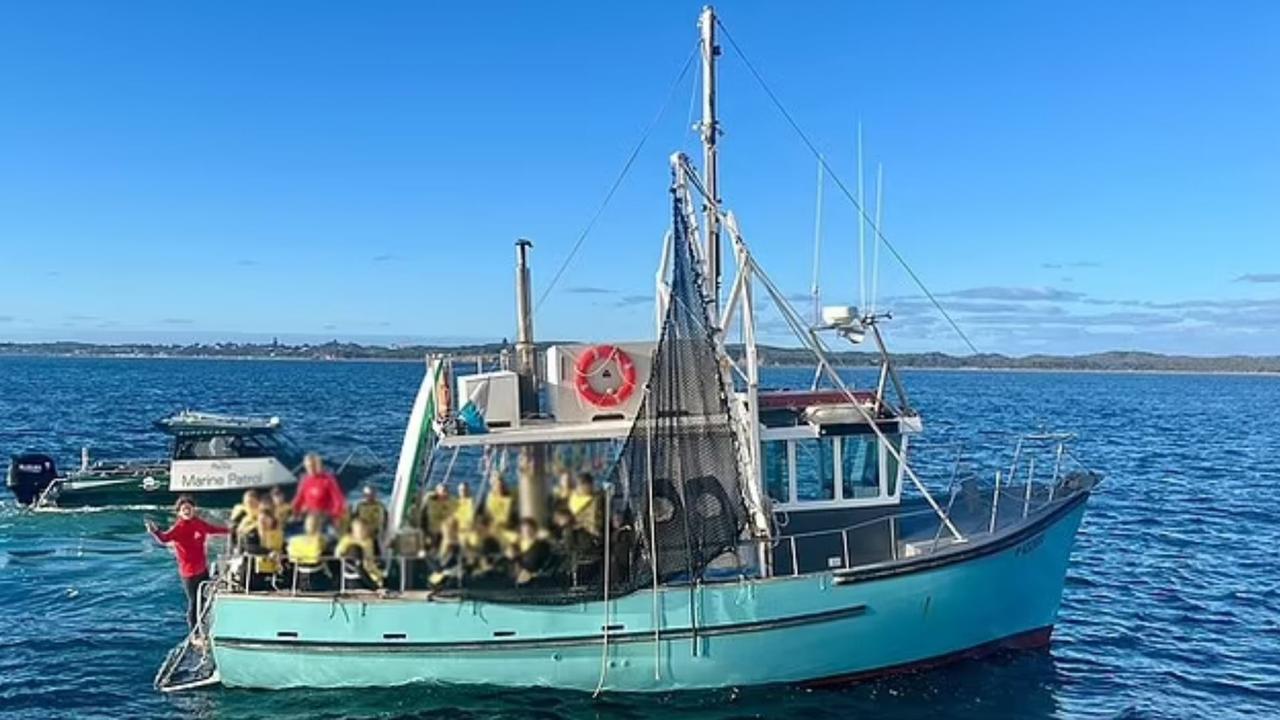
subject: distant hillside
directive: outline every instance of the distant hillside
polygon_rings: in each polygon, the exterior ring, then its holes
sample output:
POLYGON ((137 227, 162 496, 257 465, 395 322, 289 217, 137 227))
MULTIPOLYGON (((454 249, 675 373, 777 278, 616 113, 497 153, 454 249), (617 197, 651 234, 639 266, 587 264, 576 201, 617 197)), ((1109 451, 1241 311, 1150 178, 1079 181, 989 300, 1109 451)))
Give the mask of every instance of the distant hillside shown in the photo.
POLYGON ((497 343, 455 346, 435 346, 417 345, 395 346, 366 345, 334 341, 319 344, 245 343, 232 342, 179 344, 146 344, 140 343, 102 344, 78 342, 0 343, 0 356, 24 355, 31 356, 86 357, 145 357, 332 360, 419 360, 429 353, 443 353, 458 356, 496 356, 504 345, 497 343))
MULTIPOLYGON (((1280 373, 1280 356, 1237 356, 1201 357, 1130 351, 1111 351, 1084 355, 1066 356, 1040 354, 1018 357, 990 353, 957 356, 934 352, 924 353, 894 353, 894 359, 899 367, 929 369, 984 369, 1185 372, 1280 373)), ((813 365, 805 349, 761 348, 762 361, 770 365, 813 365)), ((846 366, 873 366, 879 361, 874 353, 837 352, 833 359, 846 366)))
MULTIPOLYGON (((141 344, 101 344, 74 342, 23 343, 0 343, 0 356, 229 358, 244 359, 350 360, 418 361, 426 355, 439 353, 466 358, 481 356, 488 361, 494 361, 508 346, 503 343, 451 346, 418 345, 386 346, 335 342, 293 345, 277 343, 201 343, 185 345, 141 344)), ((1019 357, 991 353, 957 356, 940 353, 899 353, 894 356, 898 365, 903 368, 1192 372, 1280 373, 1280 356, 1241 356, 1199 357, 1128 351, 1113 351, 1086 355, 1062 356, 1041 354, 1019 357)), ((811 356, 806 349, 760 346, 759 351, 762 364, 772 366, 813 366, 811 356)), ((832 359, 842 366, 875 366, 878 356, 869 352, 836 352, 832 359)), ((539 349, 555 343, 539 343, 539 349)))

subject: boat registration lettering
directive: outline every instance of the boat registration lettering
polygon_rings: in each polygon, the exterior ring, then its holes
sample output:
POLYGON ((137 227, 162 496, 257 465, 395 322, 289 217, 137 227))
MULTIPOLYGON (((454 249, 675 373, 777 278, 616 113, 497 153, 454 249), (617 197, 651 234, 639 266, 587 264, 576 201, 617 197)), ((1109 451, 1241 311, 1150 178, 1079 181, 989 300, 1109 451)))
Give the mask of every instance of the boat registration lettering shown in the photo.
POLYGON ((1015 550, 1015 554, 1020 556, 1030 554, 1041 546, 1044 541, 1044 534, 1040 533, 1018 545, 1015 550))

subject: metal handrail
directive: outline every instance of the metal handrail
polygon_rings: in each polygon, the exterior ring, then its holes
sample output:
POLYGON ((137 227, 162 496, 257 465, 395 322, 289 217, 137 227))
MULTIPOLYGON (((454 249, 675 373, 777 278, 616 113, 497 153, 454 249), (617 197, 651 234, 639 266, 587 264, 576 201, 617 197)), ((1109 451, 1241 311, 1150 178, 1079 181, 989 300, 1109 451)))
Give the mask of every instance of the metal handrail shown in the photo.
POLYGON ((834 534, 840 532, 847 532, 874 525, 889 519, 900 519, 924 515, 934 514, 931 508, 922 508, 922 509, 901 514, 889 514, 844 527, 798 533, 782 536, 786 538, 808 538, 834 534))
POLYGON ((340 475, 358 454, 363 453, 367 459, 371 460, 376 464, 380 466, 384 463, 379 456, 370 448, 366 445, 361 444, 351 447, 346 457, 337 469, 335 473, 340 475))
MULTIPOLYGON (((283 565, 288 562, 290 581, 288 591, 292 594, 298 594, 298 581, 301 574, 315 573, 327 573, 329 564, 335 562, 339 564, 337 576, 339 594, 345 594, 348 590, 346 583, 349 570, 358 568, 364 561, 348 557, 333 555, 321 555, 315 563, 297 563, 282 553, 277 562, 283 565), (303 567, 315 567, 310 571, 302 570, 303 567)), ((232 560, 245 559, 242 582, 236 582, 233 590, 247 594, 258 592, 270 593, 274 590, 254 591, 251 586, 254 576, 280 577, 285 574, 283 567, 275 573, 260 573, 256 571, 254 561, 266 557, 245 553, 235 553, 219 559, 219 566, 226 569, 232 560)), ((395 562, 399 561, 401 592, 405 590, 405 571, 408 559, 418 559, 405 556, 387 556, 380 561, 377 566, 384 574, 388 572, 395 562)), ((283 592, 278 586, 273 592, 283 592)))
MULTIPOLYGON (((888 521, 892 529, 892 521, 934 514, 930 507, 901 514, 890 514, 840 528, 818 530, 781 536, 778 540, 787 542, 791 561, 790 576, 800 575, 799 565, 798 540, 833 536, 837 534, 841 535, 842 555, 841 571, 852 568, 849 538, 850 532, 888 521)), ((968 533, 965 539, 993 535, 999 532, 997 509, 1001 496, 1023 501, 1023 512, 1020 519, 1024 520, 1032 514, 1031 502, 1034 497, 1034 486, 1039 485, 1049 488, 1045 502, 1036 507, 1036 511, 1042 510, 1061 498, 1054 498, 1058 474, 1052 483, 1035 483, 1033 472, 1029 472, 1027 485, 1018 495, 1009 491, 1008 487, 998 490, 991 495, 992 521, 985 532, 968 533)), ((939 530, 929 548, 929 553, 937 552, 942 526, 939 522, 939 530)), ((952 491, 945 512, 950 515, 955 499, 960 493, 952 491)), ((895 537, 889 559, 897 559, 897 541, 895 537)))

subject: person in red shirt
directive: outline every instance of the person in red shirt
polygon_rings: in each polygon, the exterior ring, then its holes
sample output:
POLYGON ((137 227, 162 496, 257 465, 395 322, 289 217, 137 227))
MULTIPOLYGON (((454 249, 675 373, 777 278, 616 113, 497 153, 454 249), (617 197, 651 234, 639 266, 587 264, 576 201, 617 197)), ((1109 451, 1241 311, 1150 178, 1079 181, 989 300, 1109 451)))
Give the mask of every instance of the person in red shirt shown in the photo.
POLYGON ((293 515, 297 517, 304 517, 312 513, 317 513, 327 516, 335 527, 340 527, 347 513, 347 505, 345 496, 335 476, 325 469, 323 460, 318 453, 308 453, 303 460, 306 474, 298 484, 292 505, 293 515))
POLYGON ((197 516, 194 500, 189 495, 181 495, 175 505, 177 520, 171 528, 161 531, 151 519, 144 520, 148 532, 158 541, 172 546, 176 556, 179 572, 188 601, 187 620, 190 628, 194 631, 197 627, 198 612, 197 597, 199 585, 209 579, 206 543, 210 535, 228 535, 228 528, 208 522, 197 516))

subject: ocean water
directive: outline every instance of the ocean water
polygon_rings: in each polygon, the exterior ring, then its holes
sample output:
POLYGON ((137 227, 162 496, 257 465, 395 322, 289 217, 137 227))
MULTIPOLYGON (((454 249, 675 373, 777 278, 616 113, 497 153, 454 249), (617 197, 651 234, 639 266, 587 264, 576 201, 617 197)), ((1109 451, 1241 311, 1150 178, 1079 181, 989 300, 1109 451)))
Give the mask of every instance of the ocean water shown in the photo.
MULTIPOLYGON (((0 503, 0 717, 291 718, 361 717, 540 718, 636 717, 955 718, 1280 718, 1280 377, 908 371, 903 376, 927 427, 914 462, 941 488, 958 444, 990 451, 976 456, 991 469, 1008 460, 1014 432, 1044 429, 1076 431, 1078 457, 1108 477, 1092 499, 1076 546, 1052 647, 834 690, 753 689, 642 698, 610 697, 598 701, 571 693, 421 687, 343 692, 210 690, 165 697, 150 688, 155 669, 184 631, 182 595, 170 553, 143 534, 140 511, 31 514, 19 511, 7 494, 0 503)), ((0 454, 41 448, 70 464, 86 445, 96 457, 164 455, 163 437, 148 428, 151 420, 182 408, 279 414, 293 434, 314 447, 367 447, 391 463, 423 369, 415 364, 0 358, 0 454)), ((774 385, 802 386, 810 376, 802 371, 773 370, 765 378, 774 385)))

